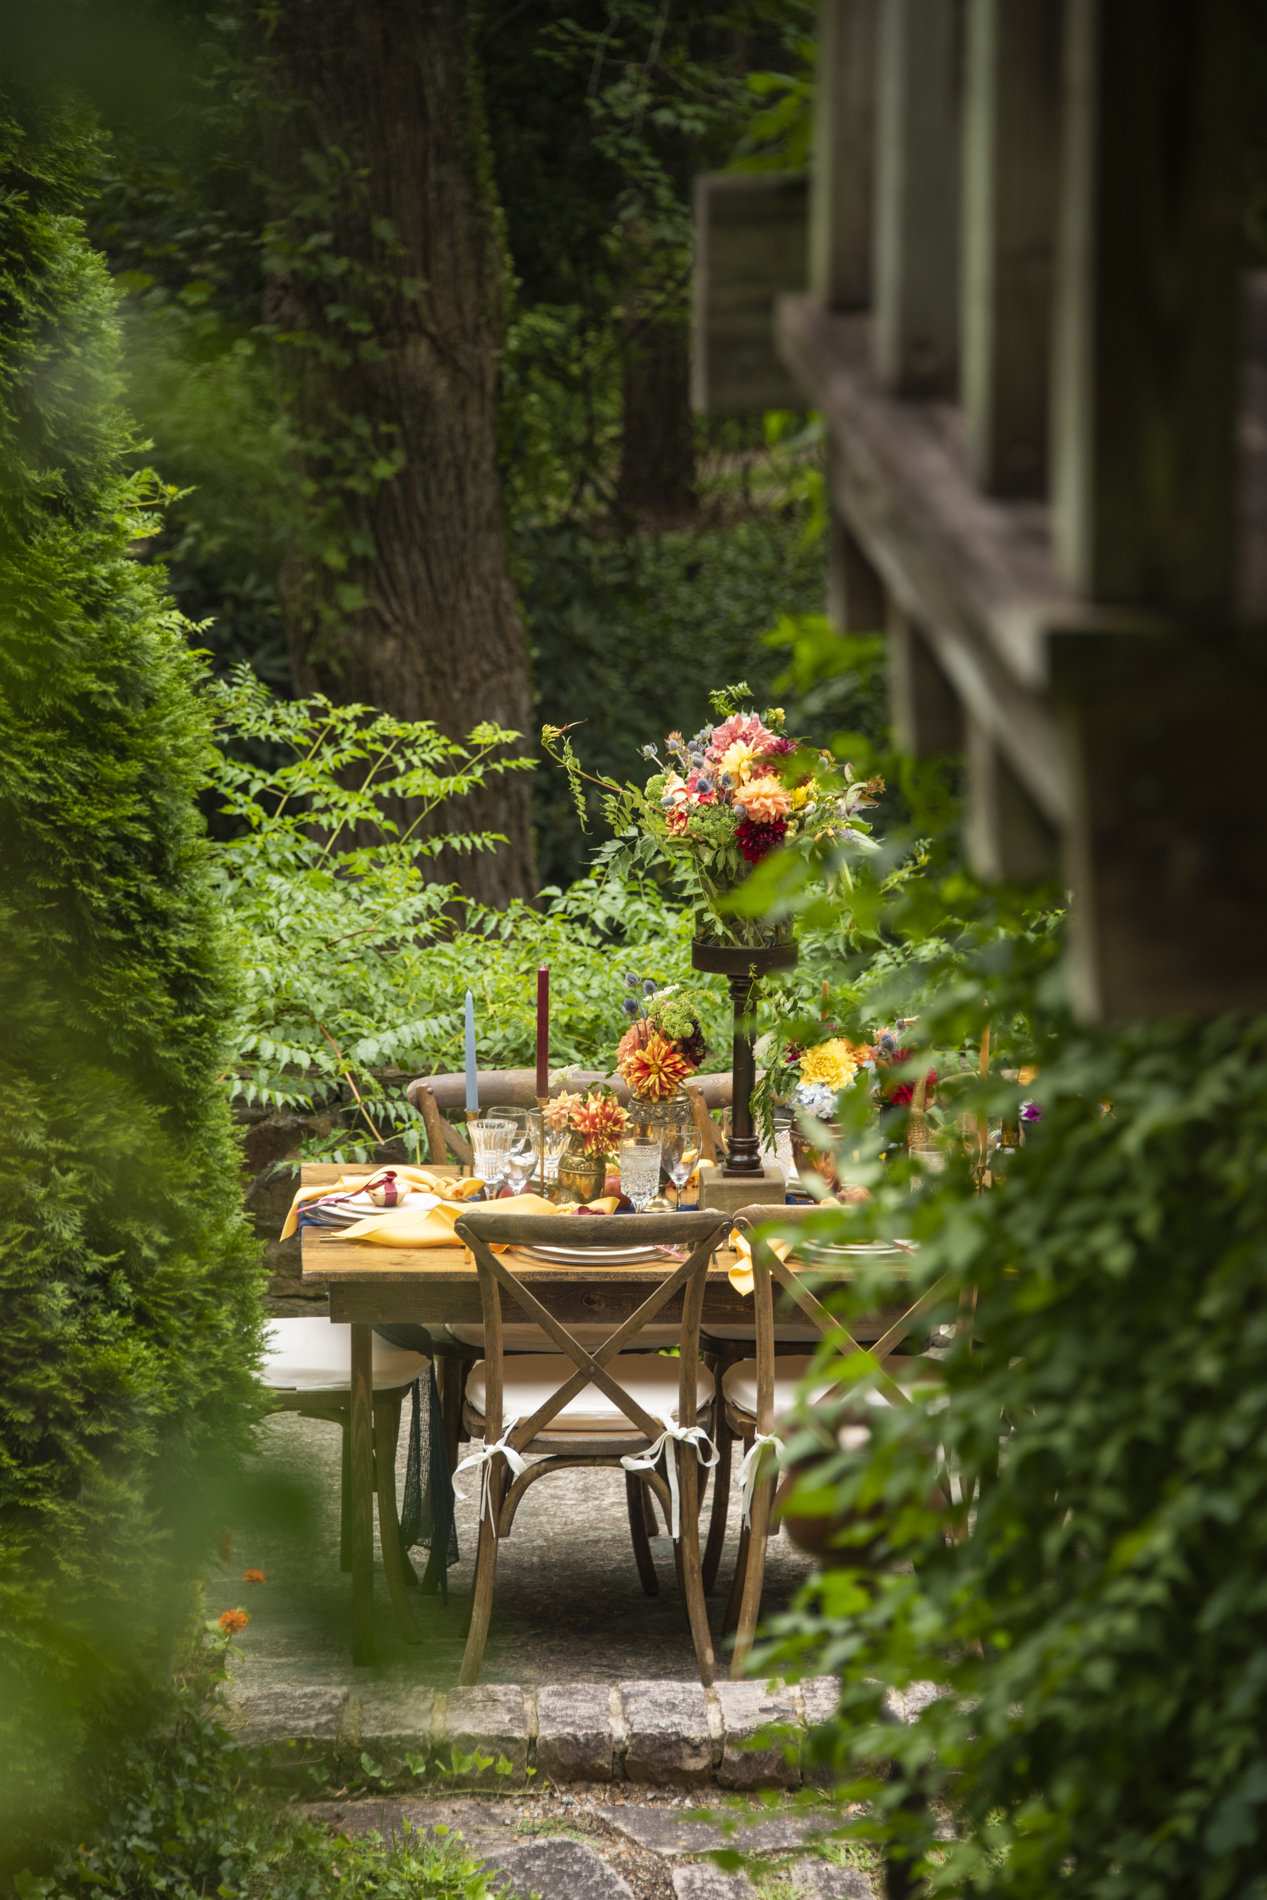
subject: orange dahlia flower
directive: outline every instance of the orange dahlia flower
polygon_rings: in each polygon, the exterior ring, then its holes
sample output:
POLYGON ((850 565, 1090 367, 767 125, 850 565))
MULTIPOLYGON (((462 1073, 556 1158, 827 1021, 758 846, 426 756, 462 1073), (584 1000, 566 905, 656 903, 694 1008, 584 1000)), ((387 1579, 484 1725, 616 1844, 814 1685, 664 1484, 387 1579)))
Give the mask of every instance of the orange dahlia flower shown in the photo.
POLYGON ((251 1568, 243 1572, 243 1581, 250 1586, 257 1586, 266 1584, 266 1575, 261 1569, 251 1568))
POLYGON ((238 1636, 250 1620, 247 1613, 240 1609, 235 1608, 222 1613, 218 1620, 220 1628, 230 1637, 238 1636))
POLYGON ((632 1092, 652 1100, 663 1100, 673 1095, 691 1072, 691 1066, 671 1042, 653 1030, 641 1047, 631 1050, 620 1063, 620 1070, 632 1092))
POLYGON ((770 776, 763 776, 752 780, 744 786, 738 796, 738 802, 742 802, 750 818, 762 823, 768 823, 786 816, 792 805, 792 794, 776 779, 770 776))

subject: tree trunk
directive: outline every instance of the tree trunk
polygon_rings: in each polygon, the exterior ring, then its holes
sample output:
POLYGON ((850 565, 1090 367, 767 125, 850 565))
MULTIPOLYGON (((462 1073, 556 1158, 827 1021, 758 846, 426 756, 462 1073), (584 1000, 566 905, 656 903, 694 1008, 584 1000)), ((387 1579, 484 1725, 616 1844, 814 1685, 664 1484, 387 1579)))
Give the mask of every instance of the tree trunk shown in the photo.
MULTIPOLYGON (((503 261, 497 209, 485 157, 481 96, 470 49, 472 13, 460 0, 280 0, 259 61, 274 221, 266 315, 286 340, 279 352, 304 491, 304 523, 283 573, 282 591, 295 689, 365 702, 407 719, 427 719, 456 739, 484 719, 528 734, 531 716, 527 645, 510 578, 496 449, 496 384, 503 309, 503 261)), ((509 838, 495 853, 460 854, 439 868, 470 896, 493 905, 535 894, 528 773, 510 773, 437 814, 433 830, 494 830, 509 838)))
POLYGON ((669 526, 692 520, 698 512, 690 389, 689 329, 685 318, 677 315, 632 322, 626 344, 623 379, 623 431, 618 500, 627 513, 656 526, 669 526))

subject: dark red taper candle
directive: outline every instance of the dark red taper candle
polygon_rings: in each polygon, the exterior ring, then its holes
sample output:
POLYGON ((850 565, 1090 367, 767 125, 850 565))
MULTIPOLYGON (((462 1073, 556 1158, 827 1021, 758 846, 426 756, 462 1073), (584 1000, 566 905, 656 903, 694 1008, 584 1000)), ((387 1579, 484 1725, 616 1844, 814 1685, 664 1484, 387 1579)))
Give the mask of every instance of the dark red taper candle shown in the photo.
POLYGON ((549 966, 541 965, 538 972, 537 995, 537 1037, 536 1092, 539 1099, 548 1096, 549 997, 549 966))

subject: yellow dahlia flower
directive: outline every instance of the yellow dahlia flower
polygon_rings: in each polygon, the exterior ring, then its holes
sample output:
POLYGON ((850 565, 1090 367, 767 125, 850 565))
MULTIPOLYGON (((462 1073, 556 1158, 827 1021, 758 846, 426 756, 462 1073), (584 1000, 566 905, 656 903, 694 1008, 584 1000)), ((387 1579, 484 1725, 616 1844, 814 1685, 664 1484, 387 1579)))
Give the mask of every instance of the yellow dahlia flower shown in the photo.
POLYGON ((835 1089, 845 1087, 857 1073, 858 1063, 850 1044, 842 1038, 833 1038, 806 1051, 800 1062, 800 1077, 802 1082, 825 1085, 835 1089))
POLYGON ((729 773, 737 786, 750 776, 751 768, 754 757, 753 746, 741 740, 736 740, 726 750, 719 763, 718 774, 729 773))

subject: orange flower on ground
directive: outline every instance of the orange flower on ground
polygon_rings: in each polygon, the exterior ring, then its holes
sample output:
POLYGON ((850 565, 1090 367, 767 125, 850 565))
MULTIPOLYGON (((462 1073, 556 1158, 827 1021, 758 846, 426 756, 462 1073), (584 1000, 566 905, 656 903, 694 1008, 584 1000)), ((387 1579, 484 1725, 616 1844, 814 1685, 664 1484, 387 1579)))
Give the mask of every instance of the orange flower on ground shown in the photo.
POLYGON ((634 1093, 652 1100, 663 1100, 673 1095, 691 1072, 691 1065, 666 1038, 653 1030, 641 1048, 632 1050, 620 1063, 620 1071, 634 1093))
POLYGON ((266 1581, 265 1573, 260 1569, 249 1568, 243 1574, 243 1581, 250 1586, 264 1585, 266 1581))
POLYGON ((222 1613, 218 1619, 219 1627, 230 1637, 237 1636, 246 1626, 250 1619, 247 1613, 240 1609, 235 1608, 222 1613))

